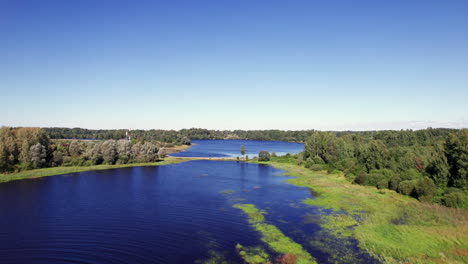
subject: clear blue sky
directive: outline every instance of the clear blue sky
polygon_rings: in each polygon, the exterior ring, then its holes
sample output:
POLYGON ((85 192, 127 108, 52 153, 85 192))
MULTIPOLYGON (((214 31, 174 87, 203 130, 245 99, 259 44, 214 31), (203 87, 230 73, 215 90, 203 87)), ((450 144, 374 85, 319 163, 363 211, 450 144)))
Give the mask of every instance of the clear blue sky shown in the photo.
POLYGON ((196 127, 223 129, 364 129, 438 127, 468 127, 468 1, 414 1, 410 0, 376 1, 337 1, 211 0, 124 1, 74 0, 38 1, 0 0, 0 125, 17 126, 52 126, 102 128, 174 129, 196 127))

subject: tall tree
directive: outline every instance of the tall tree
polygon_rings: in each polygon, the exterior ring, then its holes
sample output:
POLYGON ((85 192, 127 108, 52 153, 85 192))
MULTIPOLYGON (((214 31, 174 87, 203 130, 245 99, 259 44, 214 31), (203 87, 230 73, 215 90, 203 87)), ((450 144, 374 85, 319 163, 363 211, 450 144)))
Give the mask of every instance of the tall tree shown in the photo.
POLYGON ((44 146, 39 143, 35 144, 36 145, 31 146, 29 153, 31 167, 36 169, 39 168, 41 168, 46 162, 46 150, 44 146))
POLYGON ((0 171, 8 171, 12 170, 17 161, 17 145, 15 141, 15 138, 10 128, 6 127, 1 127, 0 130, 0 171))
POLYGON ((246 152, 245 150, 245 146, 243 145, 241 145, 240 148, 240 152, 242 156, 244 156, 246 152))
POLYGON ((468 188, 468 129, 463 129, 455 133, 449 134, 448 138, 445 143, 447 160, 450 167, 449 187, 450 186, 461 188, 468 188))

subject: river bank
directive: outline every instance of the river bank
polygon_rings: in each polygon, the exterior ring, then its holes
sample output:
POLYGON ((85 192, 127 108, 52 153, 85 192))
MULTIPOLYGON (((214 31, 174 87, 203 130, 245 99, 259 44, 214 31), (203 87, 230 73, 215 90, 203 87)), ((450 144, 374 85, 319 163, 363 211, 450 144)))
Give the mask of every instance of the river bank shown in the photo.
POLYGON ((468 263, 468 211, 463 209, 450 208, 438 205, 423 203, 413 198, 388 190, 379 190, 375 188, 351 184, 344 177, 341 173, 331 174, 324 172, 316 172, 289 162, 281 162, 281 158, 275 161, 265 162, 253 162, 270 165, 274 167, 285 171, 285 175, 295 176, 287 181, 291 184, 310 188, 314 195, 315 199, 305 199, 303 203, 319 206, 325 209, 333 209, 333 214, 323 214, 317 222, 329 233, 337 237, 354 237, 359 243, 360 248, 365 249, 368 253, 386 263, 468 263))
MULTIPOLYGON (((225 161, 236 161, 238 158, 224 157, 217 158, 211 157, 173 157, 169 156, 157 162, 141 163, 120 164, 116 165, 104 165, 82 166, 65 166, 46 168, 30 170, 13 173, 4 173, 0 174, 0 183, 3 183, 11 181, 32 178, 37 178, 71 173, 88 171, 99 170, 104 170, 122 168, 130 167, 147 166, 159 166, 184 162, 194 160, 202 160, 225 161)), ((177 150, 182 150, 188 147, 178 147, 177 150)), ((175 148, 170 149, 175 152, 175 148)), ((240 160, 245 160, 245 158, 240 158, 240 160)))
POLYGON ((58 167, 46 168, 23 171, 15 173, 0 174, 0 183, 3 183, 11 181, 32 178, 37 178, 65 174, 79 172, 98 170, 103 170, 123 168, 131 167, 146 166, 159 166, 178 163, 182 162, 187 161, 186 159, 173 157, 168 157, 156 162, 144 163, 118 164, 120 165, 105 165, 83 166, 58 167))

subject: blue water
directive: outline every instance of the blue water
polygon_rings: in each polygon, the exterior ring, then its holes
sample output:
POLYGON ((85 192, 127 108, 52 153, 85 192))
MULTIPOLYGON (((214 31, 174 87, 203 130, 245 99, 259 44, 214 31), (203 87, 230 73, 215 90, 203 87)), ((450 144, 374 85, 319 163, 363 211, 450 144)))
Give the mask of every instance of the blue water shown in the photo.
POLYGON ((200 160, 156 167, 139 167, 77 173, 34 179, 30 179, 0 184, 0 263, 38 263, 42 264, 59 263, 201 263, 215 253, 230 263, 242 263, 235 249, 237 243, 247 246, 261 246, 268 248, 259 238, 259 234, 251 227, 242 211, 231 206, 236 203, 251 203, 267 212, 266 221, 279 227, 285 234, 301 244, 321 263, 349 263, 349 259, 339 262, 331 261, 330 248, 339 248, 340 243, 347 249, 352 248, 357 263, 371 262, 367 256, 360 253, 355 244, 333 241, 318 245, 309 242, 322 239, 321 228, 317 223, 304 220, 309 216, 317 216, 323 212, 320 208, 301 204, 303 199, 312 197, 310 190, 285 183, 286 176, 278 176, 282 171, 263 165, 232 161, 206 161, 200 160), (222 193, 226 190, 233 190, 231 194, 222 193))
POLYGON ((267 141, 245 140, 192 140, 192 146, 187 150, 182 152, 171 154, 171 156, 180 157, 234 157, 241 156, 240 149, 241 145, 244 145, 246 153, 250 157, 258 156, 259 152, 264 150, 270 152, 274 152, 278 155, 284 155, 288 153, 292 154, 296 154, 302 151, 305 144, 299 143, 276 141, 267 141))

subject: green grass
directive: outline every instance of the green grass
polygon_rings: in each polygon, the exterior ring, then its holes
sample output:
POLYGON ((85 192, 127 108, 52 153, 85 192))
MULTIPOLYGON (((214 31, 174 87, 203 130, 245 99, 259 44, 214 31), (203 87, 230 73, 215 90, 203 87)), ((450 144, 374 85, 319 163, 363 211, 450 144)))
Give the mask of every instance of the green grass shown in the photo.
POLYGON ((321 216, 320 225, 334 235, 340 237, 353 237, 357 239, 360 247, 387 263, 468 263, 468 211, 463 209, 449 208, 437 205, 424 203, 389 190, 377 190, 376 188, 350 184, 341 173, 335 174, 329 174, 325 172, 315 172, 298 165, 290 163, 272 161, 262 163, 271 165, 287 172, 284 174, 296 177, 288 180, 291 184, 310 188, 318 195, 313 199, 306 199, 305 203, 342 212, 321 216))
POLYGON ((281 254, 294 254, 297 258, 295 263, 300 264, 317 263, 314 259, 307 251, 303 249, 301 245, 295 242, 281 232, 276 226, 265 223, 264 211, 258 209, 252 204, 236 204, 232 207, 240 209, 245 213, 246 213, 249 219, 249 223, 261 234, 261 240, 265 243, 274 251, 281 254))
POLYGON ((0 183, 30 178, 37 178, 78 172, 98 170, 103 170, 121 168, 141 166, 158 166, 177 163, 187 161, 184 159, 170 157, 161 161, 150 163, 138 163, 115 165, 103 165, 85 166, 57 167, 38 169, 25 171, 14 173, 0 174, 0 183))

